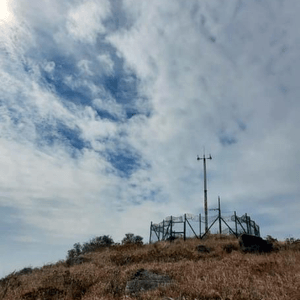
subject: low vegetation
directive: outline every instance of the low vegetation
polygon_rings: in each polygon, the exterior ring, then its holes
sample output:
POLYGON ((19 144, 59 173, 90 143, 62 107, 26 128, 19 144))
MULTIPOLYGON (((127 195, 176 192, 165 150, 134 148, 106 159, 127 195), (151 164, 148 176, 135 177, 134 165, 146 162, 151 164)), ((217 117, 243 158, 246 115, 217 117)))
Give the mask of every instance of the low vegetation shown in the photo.
POLYGON ((0 280, 0 300, 9 300, 24 299, 28 300, 49 299, 62 299, 66 300, 77 299, 85 300, 116 299, 165 299, 238 300, 300 300, 300 241, 291 238, 283 242, 278 241, 270 236, 265 238, 273 243, 277 251, 261 254, 244 253, 240 251, 238 240, 233 236, 211 235, 204 240, 194 239, 177 239, 172 242, 163 241, 152 244, 143 244, 141 237, 133 234, 126 234, 121 244, 114 243, 111 237, 107 236, 98 237, 83 245, 79 243, 75 244, 73 249, 69 250, 66 259, 51 265, 46 265, 41 268, 25 268, 19 272, 15 272, 0 280), (126 283, 138 269, 143 269, 169 276, 175 284, 144 292, 135 297, 125 294, 126 283), (209 249, 209 252, 199 252, 197 246, 201 244, 209 249))

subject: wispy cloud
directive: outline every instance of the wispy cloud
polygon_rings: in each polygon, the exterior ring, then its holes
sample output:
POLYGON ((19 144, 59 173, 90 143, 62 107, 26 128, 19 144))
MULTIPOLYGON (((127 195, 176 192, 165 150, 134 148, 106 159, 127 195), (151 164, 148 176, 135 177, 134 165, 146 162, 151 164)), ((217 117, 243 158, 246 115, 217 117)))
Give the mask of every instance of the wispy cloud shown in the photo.
POLYGON ((110 2, 107 0, 93 0, 87 1, 81 3, 77 6, 71 8, 69 12, 66 26, 68 31, 74 38, 83 42, 91 43, 95 43, 98 34, 104 34, 106 31, 103 21, 109 16, 110 12, 110 2))
POLYGON ((105 73, 108 75, 112 75, 114 70, 114 63, 109 54, 105 53, 103 54, 101 54, 97 57, 104 72, 105 73))

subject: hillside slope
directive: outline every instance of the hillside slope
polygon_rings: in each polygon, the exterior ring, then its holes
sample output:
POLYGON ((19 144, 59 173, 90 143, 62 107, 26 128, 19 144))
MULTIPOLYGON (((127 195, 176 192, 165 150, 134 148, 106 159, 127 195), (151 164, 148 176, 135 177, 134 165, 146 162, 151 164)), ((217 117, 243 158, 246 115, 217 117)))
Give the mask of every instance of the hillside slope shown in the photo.
POLYGON ((24 299, 28 300, 49 299, 80 299, 84 300, 117 299, 203 299, 210 300, 216 299, 229 300, 285 300, 300 300, 300 249, 299 244, 278 242, 277 247, 281 250, 268 254, 244 254, 239 249, 238 240, 233 237, 212 235, 205 240, 189 239, 185 241, 176 239, 173 243, 167 242, 158 242, 154 244, 140 245, 112 245, 84 255, 84 263, 72 265, 66 261, 60 261, 53 265, 47 265, 39 269, 23 269, 23 272, 13 273, 0 281, 0 299, 9 300, 24 299), (143 269, 167 275, 173 280, 174 284, 144 292, 135 297, 125 294, 126 283, 139 269, 143 269), (207 253, 201 253, 195 248, 200 244, 212 249, 207 253), (231 244, 231 252, 226 250, 228 244, 231 244))

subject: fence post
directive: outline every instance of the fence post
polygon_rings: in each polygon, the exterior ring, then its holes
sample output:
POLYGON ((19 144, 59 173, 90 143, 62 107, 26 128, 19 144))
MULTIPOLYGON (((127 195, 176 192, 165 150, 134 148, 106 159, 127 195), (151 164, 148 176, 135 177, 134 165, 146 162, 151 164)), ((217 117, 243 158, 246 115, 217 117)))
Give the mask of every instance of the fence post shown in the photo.
POLYGON ((161 227, 159 223, 158 228, 158 242, 160 239, 160 233, 161 227))
POLYGON ((172 240, 172 229, 173 231, 172 226, 172 214, 171 217, 171 224, 170 229, 171 227, 170 236, 172 240))
POLYGON ((184 214, 184 241, 186 241, 186 214, 184 214))
POLYGON ((201 240, 201 214, 199 214, 199 237, 201 240))
POLYGON ((235 224, 236 236, 238 235, 237 228, 237 222, 236 211, 234 211, 235 220, 235 224))
POLYGON ((219 217, 219 234, 221 235, 222 234, 221 221, 221 214, 220 201, 220 197, 218 197, 218 203, 219 217))
POLYGON ((246 221, 247 230, 247 234, 249 234, 249 229, 248 218, 247 213, 245 213, 246 221))
POLYGON ((249 230, 251 236, 252 234, 251 221, 250 215, 249 217, 249 230))
POLYGON ((152 228, 152 222, 151 220, 150 231, 149 244, 151 244, 151 240, 152 228))
POLYGON ((162 240, 164 240, 164 235, 165 235, 164 231, 165 225, 165 220, 163 220, 163 230, 162 234, 163 232, 162 240))

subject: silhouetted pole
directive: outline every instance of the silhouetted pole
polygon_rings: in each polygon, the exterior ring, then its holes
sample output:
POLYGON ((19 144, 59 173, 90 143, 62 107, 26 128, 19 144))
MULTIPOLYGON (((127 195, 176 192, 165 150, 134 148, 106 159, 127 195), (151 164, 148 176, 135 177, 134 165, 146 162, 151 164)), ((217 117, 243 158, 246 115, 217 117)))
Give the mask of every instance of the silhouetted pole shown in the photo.
POLYGON ((172 240, 172 229, 173 231, 172 224, 172 217, 171 215, 171 220, 170 229, 171 227, 170 236, 172 240))
POLYGON ((162 226, 158 225, 158 242, 160 239, 160 233, 161 227, 162 226))
POLYGON ((212 210, 217 210, 218 212, 219 226, 219 234, 223 233, 222 232, 221 225, 221 215, 220 200, 220 196, 218 196, 218 208, 214 209, 209 209, 212 210))
POLYGON ((252 231, 251 222, 251 218, 249 215, 248 219, 249 223, 249 229, 250 235, 252 235, 252 231))
POLYGON ((151 220, 150 231, 149 244, 151 244, 151 240, 152 228, 152 222, 151 220))
POLYGON ((199 214, 199 238, 201 238, 201 214, 199 214))
POLYGON ((247 213, 245 213, 246 222, 247 230, 247 234, 249 234, 249 230, 248 219, 247 213))
POLYGON ((205 157, 205 153, 203 156, 203 158, 197 157, 197 160, 203 160, 204 174, 204 202, 205 220, 205 232, 209 231, 208 230, 208 219, 207 202, 207 190, 206 173, 206 159, 211 159, 212 159, 211 155, 207 158, 205 157))
POLYGON ((186 214, 184 214, 184 242, 186 239, 186 214))
POLYGON ((218 203, 219 217, 219 233, 222 234, 221 221, 221 214, 220 201, 220 197, 218 197, 218 203))
POLYGON ((237 222, 236 211, 234 211, 234 215, 235 219, 234 217, 235 221, 235 224, 236 236, 238 235, 237 228, 237 222))

